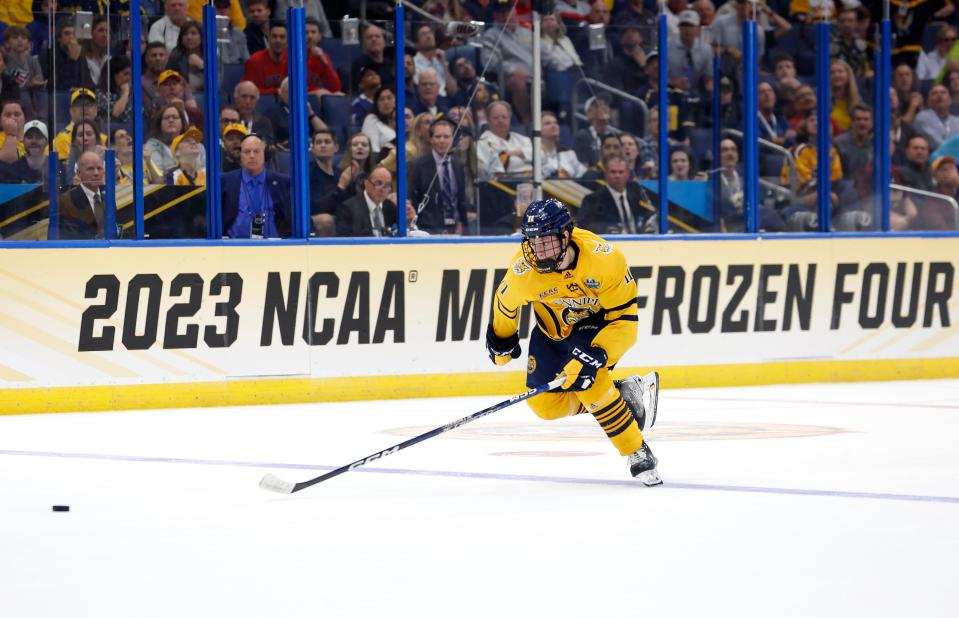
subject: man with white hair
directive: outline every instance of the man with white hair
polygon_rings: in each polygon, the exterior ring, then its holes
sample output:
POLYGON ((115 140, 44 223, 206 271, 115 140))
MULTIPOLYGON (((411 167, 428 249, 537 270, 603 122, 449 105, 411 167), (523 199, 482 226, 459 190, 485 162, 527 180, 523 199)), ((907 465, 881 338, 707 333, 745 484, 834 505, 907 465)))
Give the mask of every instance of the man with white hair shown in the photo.
POLYGON ((148 42, 158 41, 164 44, 168 52, 172 52, 177 46, 180 29, 187 20, 187 0, 166 0, 164 6, 164 16, 158 20, 149 28, 148 42))
POLYGON ((428 112, 435 117, 439 113, 445 113, 449 108, 447 100, 439 94, 440 88, 440 79, 436 71, 431 68, 426 68, 417 73, 415 97, 408 105, 415 114, 428 112))
POLYGON ((504 101, 493 101, 487 108, 488 129, 480 137, 477 143, 477 157, 481 179, 488 180, 504 176, 529 176, 532 171, 532 143, 529 138, 509 130, 512 113, 512 107, 504 101))
POLYGON ((105 197, 104 190, 105 166, 100 154, 94 150, 89 150, 80 154, 76 164, 76 178, 80 181, 61 197, 59 205, 60 210, 58 225, 60 240, 85 240, 105 238, 105 197))

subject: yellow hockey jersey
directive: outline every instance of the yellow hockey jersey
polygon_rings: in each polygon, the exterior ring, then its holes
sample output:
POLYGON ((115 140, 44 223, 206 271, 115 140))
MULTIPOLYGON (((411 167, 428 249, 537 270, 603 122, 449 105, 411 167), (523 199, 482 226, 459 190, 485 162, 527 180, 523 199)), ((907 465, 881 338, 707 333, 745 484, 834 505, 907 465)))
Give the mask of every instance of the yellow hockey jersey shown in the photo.
POLYGON ((508 338, 517 332, 520 307, 532 302, 537 326, 545 335, 554 340, 566 339, 579 323, 585 320, 601 325, 592 343, 606 351, 609 365, 614 364, 636 341, 638 328, 636 284, 629 271, 624 254, 602 238, 587 230, 574 227, 570 241, 577 249, 576 259, 567 270, 540 274, 528 264, 520 248, 495 293, 492 311, 493 330, 499 338, 508 338))

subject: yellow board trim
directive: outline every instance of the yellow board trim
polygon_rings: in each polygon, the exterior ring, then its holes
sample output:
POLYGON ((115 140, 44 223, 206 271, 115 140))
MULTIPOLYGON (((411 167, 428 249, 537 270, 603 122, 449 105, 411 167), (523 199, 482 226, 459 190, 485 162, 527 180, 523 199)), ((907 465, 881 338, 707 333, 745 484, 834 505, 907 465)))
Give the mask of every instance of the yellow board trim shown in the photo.
MULTIPOLYGON (((444 374, 333 378, 273 378, 208 382, 10 389, 0 389, 3 403, 0 414, 21 414, 168 408, 279 404, 417 398, 427 395, 433 397, 508 395, 524 390, 525 373, 517 371, 468 374, 444 374)), ((885 360, 787 362, 728 365, 674 366, 658 367, 663 389, 824 382, 843 382, 959 378, 959 358, 918 358, 885 360)), ((650 367, 617 368, 614 374, 618 377, 650 371, 650 367)))

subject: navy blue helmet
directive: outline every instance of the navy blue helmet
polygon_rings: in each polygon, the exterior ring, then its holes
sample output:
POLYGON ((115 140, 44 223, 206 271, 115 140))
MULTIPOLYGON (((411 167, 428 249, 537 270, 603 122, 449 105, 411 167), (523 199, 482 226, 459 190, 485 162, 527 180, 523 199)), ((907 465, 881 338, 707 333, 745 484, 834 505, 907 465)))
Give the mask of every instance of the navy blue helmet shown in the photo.
POLYGON ((522 218, 521 231, 524 237, 529 238, 554 235, 561 236, 564 231, 573 229, 573 220, 569 211, 563 203, 555 199, 531 201, 522 218))
POLYGON ((529 205, 522 218, 521 229, 524 239, 522 245, 524 257, 527 263, 536 270, 544 273, 556 271, 559 265, 563 262, 570 240, 567 235, 574 227, 572 216, 566 206, 557 199, 535 200, 529 205))

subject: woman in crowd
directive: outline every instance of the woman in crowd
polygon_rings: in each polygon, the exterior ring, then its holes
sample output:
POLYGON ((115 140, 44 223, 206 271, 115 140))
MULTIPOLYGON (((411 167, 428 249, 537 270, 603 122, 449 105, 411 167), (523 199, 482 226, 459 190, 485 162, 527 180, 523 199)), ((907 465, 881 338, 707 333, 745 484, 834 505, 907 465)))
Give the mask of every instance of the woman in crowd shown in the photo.
POLYGON ((847 131, 852 125, 851 110, 862 101, 854 73, 848 63, 840 59, 834 59, 831 64, 830 75, 830 89, 832 97, 832 109, 830 117, 833 125, 834 134, 838 134, 847 131))
POLYGON ((559 144, 560 125, 555 114, 549 111, 543 111, 541 118, 541 143, 543 155, 542 172, 544 178, 579 178, 585 175, 587 170, 585 165, 578 160, 574 151, 559 144))
POLYGON ((153 118, 152 137, 144 144, 144 151, 161 173, 165 174, 177 166, 176 162, 171 149, 173 139, 185 131, 188 125, 186 113, 182 102, 175 101, 161 106, 153 118))
POLYGON ((412 151, 414 158, 428 153, 431 149, 429 134, 430 126, 435 117, 430 112, 422 112, 415 117, 413 122, 412 129, 408 134, 410 143, 413 148, 408 148, 408 152, 412 151))
POLYGON ((677 146, 671 149, 669 163, 670 170, 668 179, 681 181, 692 180, 704 180, 707 178, 706 174, 696 171, 690 149, 684 146, 677 146))
POLYGON ((370 138, 372 152, 376 155, 380 155, 382 148, 396 139, 396 97, 393 87, 385 85, 379 88, 373 98, 374 105, 372 113, 368 114, 363 121, 361 132, 370 138))
POLYGON ((185 78, 193 92, 203 92, 204 82, 204 68, 202 42, 202 34, 199 24, 193 21, 186 21, 180 30, 176 47, 171 51, 167 64, 167 69, 176 71, 185 78))
POLYGON ((105 69, 101 74, 97 92, 98 122, 105 127, 114 123, 126 124, 133 121, 133 109, 131 91, 131 77, 132 73, 130 61, 126 56, 120 55, 110 59, 105 69))
POLYGON ((543 16, 541 20, 541 31, 542 35, 541 48, 544 68, 560 71, 567 70, 577 66, 582 66, 582 62, 573 44, 566 34, 565 27, 558 13, 554 12, 543 16))

